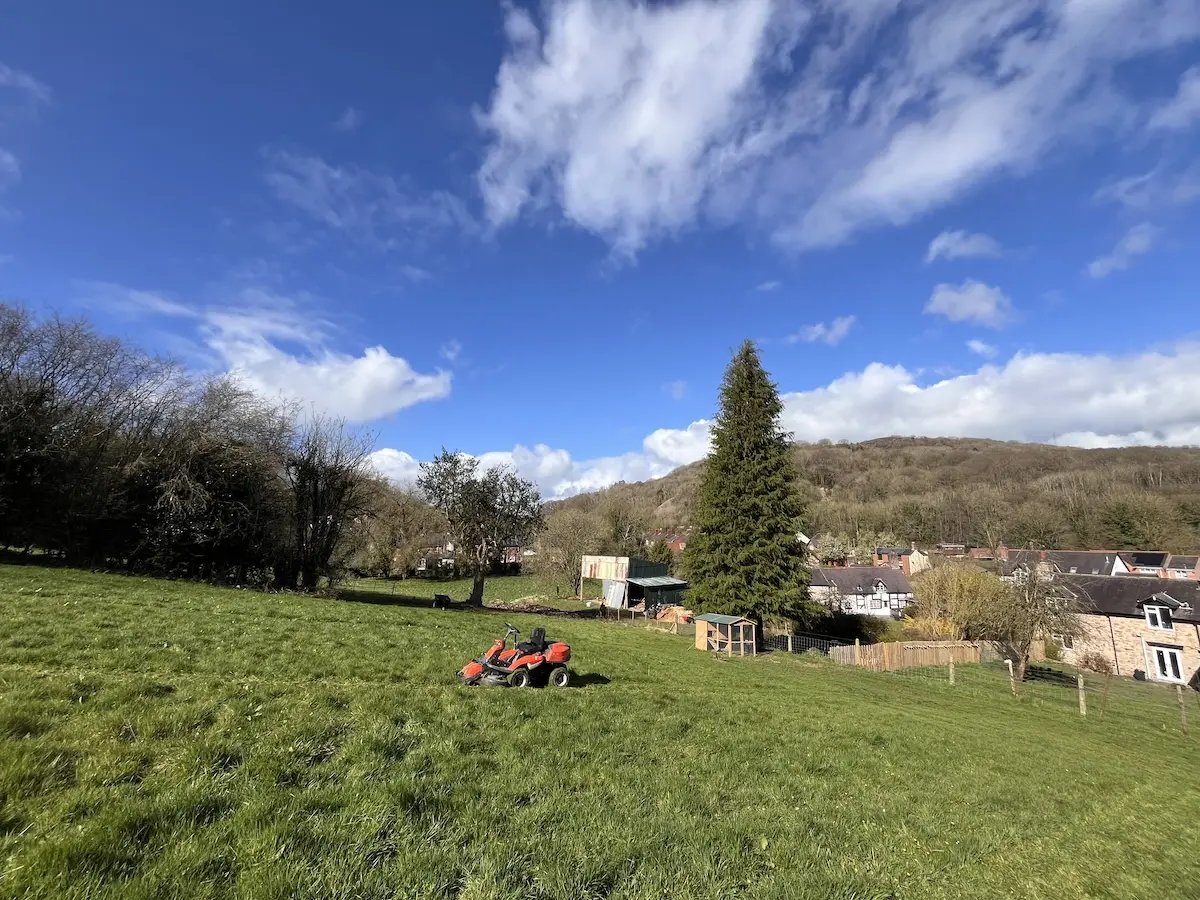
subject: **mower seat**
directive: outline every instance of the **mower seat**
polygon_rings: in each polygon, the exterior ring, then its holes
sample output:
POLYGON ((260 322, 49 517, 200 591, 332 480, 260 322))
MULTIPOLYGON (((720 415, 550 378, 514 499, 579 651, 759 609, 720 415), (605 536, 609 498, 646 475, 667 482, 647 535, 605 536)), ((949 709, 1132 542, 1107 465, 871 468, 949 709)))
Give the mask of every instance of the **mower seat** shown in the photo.
POLYGON ((519 642, 516 647, 522 655, 528 654, 545 652, 547 645, 545 634, 545 629, 541 627, 535 627, 530 634, 530 640, 526 642, 519 642))

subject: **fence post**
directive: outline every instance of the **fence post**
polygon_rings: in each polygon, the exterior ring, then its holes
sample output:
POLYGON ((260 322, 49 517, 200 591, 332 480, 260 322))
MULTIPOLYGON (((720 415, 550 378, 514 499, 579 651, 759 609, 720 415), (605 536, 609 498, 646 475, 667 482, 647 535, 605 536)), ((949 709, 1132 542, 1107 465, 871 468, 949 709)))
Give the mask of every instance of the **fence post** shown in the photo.
POLYGON ((1081 716, 1086 717, 1087 713, 1085 688, 1084 683, 1084 679, 1082 673, 1077 673, 1077 680, 1079 700, 1079 709, 1081 716))
POLYGON ((949 661, 949 682, 952 687, 955 683, 955 662, 952 654, 949 661))
POLYGON ((1010 686, 1012 694, 1015 698, 1017 695, 1017 690, 1012 658, 1007 658, 1006 662, 1010 678, 1010 686))
POLYGON ((1188 728, 1186 708, 1183 691, 1183 685, 1176 685, 1178 701, 1180 709, 1182 729, 1184 734, 1188 735, 1188 728))
POLYGON ((1106 710, 1111 682, 1113 677, 1110 671, 1106 676, 1105 685, 1103 693, 1102 702, 1100 713, 1100 718, 1103 719, 1106 710))
POLYGON ((861 666, 861 647, 859 638, 855 638, 854 662, 855 666, 861 666))
POLYGON ((789 654, 793 652, 793 637, 790 633, 787 637, 787 650, 789 654))

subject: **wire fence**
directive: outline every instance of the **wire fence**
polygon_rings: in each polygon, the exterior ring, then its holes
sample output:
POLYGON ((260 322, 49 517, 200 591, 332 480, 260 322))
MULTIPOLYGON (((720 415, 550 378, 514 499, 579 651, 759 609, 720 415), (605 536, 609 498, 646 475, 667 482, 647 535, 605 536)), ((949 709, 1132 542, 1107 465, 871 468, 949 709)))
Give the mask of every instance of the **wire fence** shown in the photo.
POLYGON ((1071 667, 1056 661, 1042 661, 1029 664, 1023 676, 1016 660, 986 655, 981 662, 953 662, 878 670, 876 677, 901 685, 918 682, 939 685, 944 691, 1006 697, 1022 706, 1118 727, 1163 734, 1188 735, 1200 722, 1200 694, 1188 687, 1100 674, 1071 667))
MULTIPOLYGON (((1200 726, 1200 693, 1190 687, 1095 673, 1043 658, 1040 646, 1034 647, 1033 660, 1022 675, 1015 655, 1002 646, 988 642, 890 642, 866 644, 819 633, 762 635, 758 642, 758 653, 782 653, 822 657, 829 663, 855 668, 900 687, 921 684, 949 692, 1005 697, 1018 705, 1109 727, 1133 729, 1165 735, 1188 735, 1200 726)), ((600 617, 605 621, 693 638, 696 632, 696 624, 670 608, 657 610, 601 608, 600 617)))

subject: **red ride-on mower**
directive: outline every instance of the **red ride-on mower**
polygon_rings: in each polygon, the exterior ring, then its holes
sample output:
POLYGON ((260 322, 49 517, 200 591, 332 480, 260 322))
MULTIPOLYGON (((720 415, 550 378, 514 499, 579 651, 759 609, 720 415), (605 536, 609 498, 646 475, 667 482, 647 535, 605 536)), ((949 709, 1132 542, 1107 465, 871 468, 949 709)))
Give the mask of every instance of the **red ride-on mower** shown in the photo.
POLYGON ((570 679, 567 663, 571 656, 570 646, 564 642, 547 642, 544 628, 538 626, 532 630, 529 642, 514 642, 513 647, 507 647, 508 639, 521 633, 509 623, 505 635, 496 641, 483 656, 468 663, 457 675, 463 685, 506 685, 514 687, 543 686, 567 687, 570 679))

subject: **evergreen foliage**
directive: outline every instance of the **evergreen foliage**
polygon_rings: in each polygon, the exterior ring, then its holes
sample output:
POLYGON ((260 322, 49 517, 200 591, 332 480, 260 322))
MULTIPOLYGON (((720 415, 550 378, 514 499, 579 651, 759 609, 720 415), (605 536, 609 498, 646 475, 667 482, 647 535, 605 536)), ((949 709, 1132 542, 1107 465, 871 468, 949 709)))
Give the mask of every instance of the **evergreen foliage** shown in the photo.
POLYGON ((795 485, 796 472, 790 438, 780 427, 782 405, 776 388, 763 368, 754 344, 748 341, 739 349, 726 373, 720 393, 720 408, 712 428, 713 445, 698 491, 692 534, 684 554, 691 583, 689 602, 700 611, 736 614, 761 620, 771 615, 811 622, 823 609, 808 600, 804 548, 797 538, 804 509, 795 485))

